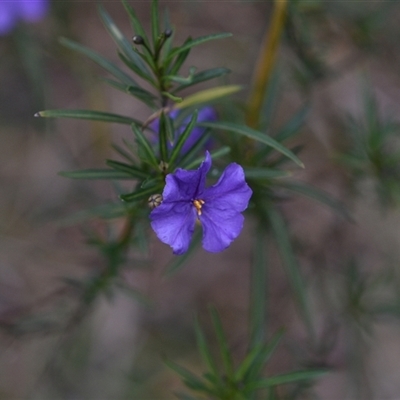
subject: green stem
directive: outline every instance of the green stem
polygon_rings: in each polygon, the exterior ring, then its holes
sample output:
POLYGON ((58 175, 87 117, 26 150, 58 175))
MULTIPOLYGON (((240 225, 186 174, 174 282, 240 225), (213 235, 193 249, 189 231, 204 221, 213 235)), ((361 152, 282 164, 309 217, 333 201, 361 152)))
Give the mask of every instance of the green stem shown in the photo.
POLYGON ((117 241, 112 243, 104 244, 103 248, 105 257, 107 258, 107 267, 94 279, 92 281, 84 294, 84 302, 89 305, 96 297, 99 292, 107 287, 112 279, 116 277, 120 267, 123 262, 125 253, 129 246, 133 228, 132 217, 128 216, 124 227, 123 228, 117 241))
POLYGON ((248 104, 246 119, 247 125, 253 128, 257 128, 259 123, 259 119, 266 89, 274 66, 279 42, 286 18, 287 0, 275 0, 275 6, 270 27, 265 36, 256 67, 253 78, 252 88, 248 104))
POLYGON ((262 228, 258 228, 256 232, 255 246, 253 256, 253 260, 251 268, 250 297, 250 349, 264 342, 266 334, 266 301, 268 293, 267 292, 267 263, 265 251, 266 243, 264 231, 262 228))

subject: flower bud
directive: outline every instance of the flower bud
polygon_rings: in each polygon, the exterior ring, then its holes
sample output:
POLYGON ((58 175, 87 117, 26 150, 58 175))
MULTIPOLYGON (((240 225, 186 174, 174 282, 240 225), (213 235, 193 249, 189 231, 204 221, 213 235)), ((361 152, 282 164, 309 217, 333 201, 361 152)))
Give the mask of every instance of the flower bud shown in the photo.
POLYGON ((133 43, 137 45, 143 45, 144 43, 144 41, 143 37, 139 35, 135 35, 132 40, 133 40, 133 43))
POLYGON ((160 161, 159 165, 159 169, 163 172, 166 172, 167 171, 169 166, 168 163, 167 163, 164 161, 160 161))
POLYGON ((166 29, 164 32, 164 37, 167 38, 171 37, 171 36, 173 32, 171 29, 166 29))
POLYGON ((148 204, 151 209, 153 209, 157 207, 162 204, 163 198, 161 194, 154 194, 150 196, 148 200, 148 204))

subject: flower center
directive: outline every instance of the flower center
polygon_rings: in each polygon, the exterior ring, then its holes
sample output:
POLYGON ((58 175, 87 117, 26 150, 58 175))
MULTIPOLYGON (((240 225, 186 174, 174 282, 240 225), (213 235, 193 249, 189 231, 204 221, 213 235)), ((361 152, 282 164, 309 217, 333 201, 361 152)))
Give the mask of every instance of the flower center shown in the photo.
POLYGON ((198 216, 200 216, 202 213, 201 209, 202 209, 203 204, 205 203, 204 200, 200 199, 195 199, 197 200, 193 200, 193 204, 197 211, 198 216))

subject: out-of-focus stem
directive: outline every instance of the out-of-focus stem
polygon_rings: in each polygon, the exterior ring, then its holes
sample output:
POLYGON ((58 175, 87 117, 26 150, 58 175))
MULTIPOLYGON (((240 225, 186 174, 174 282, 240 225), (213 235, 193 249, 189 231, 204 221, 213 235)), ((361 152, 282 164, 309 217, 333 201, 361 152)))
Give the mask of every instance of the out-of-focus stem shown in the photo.
POLYGON ((259 119, 262 106, 267 85, 275 62, 277 50, 286 17, 287 4, 287 0, 275 0, 271 24, 269 30, 266 32, 260 52, 258 61, 254 72, 251 92, 248 104, 246 119, 247 125, 253 128, 257 128, 259 123, 259 119))
POLYGON ((129 243, 132 235, 133 225, 132 217, 128 216, 126 219, 125 224, 121 233, 118 241, 118 245, 123 249, 124 249, 129 246, 129 243))

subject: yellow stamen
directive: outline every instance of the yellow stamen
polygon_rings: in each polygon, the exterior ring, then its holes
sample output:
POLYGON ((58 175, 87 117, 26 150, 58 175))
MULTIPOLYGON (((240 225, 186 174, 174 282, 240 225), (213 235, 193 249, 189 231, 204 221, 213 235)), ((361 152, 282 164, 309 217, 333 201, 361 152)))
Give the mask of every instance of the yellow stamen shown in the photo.
POLYGON ((203 204, 205 203, 204 200, 198 199, 197 199, 193 201, 193 204, 197 211, 198 216, 200 216, 202 213, 201 209, 203 204))

